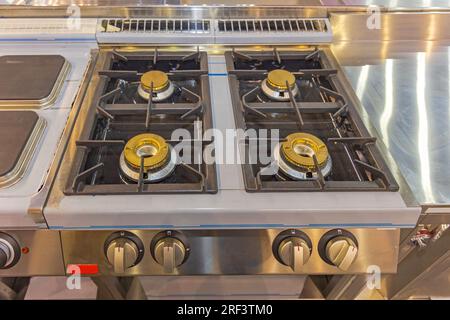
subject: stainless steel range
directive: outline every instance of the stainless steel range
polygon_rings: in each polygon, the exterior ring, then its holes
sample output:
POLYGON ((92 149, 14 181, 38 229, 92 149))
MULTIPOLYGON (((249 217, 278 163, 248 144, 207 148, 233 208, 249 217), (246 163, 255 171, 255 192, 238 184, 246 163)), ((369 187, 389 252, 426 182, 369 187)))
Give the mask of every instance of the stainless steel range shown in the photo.
MULTIPOLYGON (((237 127, 244 130, 252 129, 256 132, 266 129, 280 131, 280 141, 273 151, 273 160, 268 166, 261 165, 256 159, 242 166, 246 191, 376 191, 398 191, 398 187, 375 144, 376 138, 370 136, 363 124, 344 87, 336 77, 337 71, 326 56, 331 54, 320 49, 280 52, 275 47, 273 51, 252 53, 238 51, 226 52, 225 56, 229 77, 233 108, 237 127)), ((245 151, 249 154, 259 154, 249 150, 250 146, 246 145, 245 151)))
POLYGON ((104 79, 97 85, 98 91, 90 109, 90 113, 84 123, 83 132, 76 142, 79 153, 75 156, 65 195, 79 195, 88 194, 95 195, 148 193, 217 193, 216 171, 214 163, 205 164, 195 160, 202 156, 207 141, 201 141, 204 131, 212 128, 212 117, 209 88, 207 56, 205 52, 180 52, 170 53, 156 50, 152 52, 119 53, 114 51, 107 53, 103 69, 97 72, 104 79), (183 154, 183 158, 188 164, 180 159, 171 137, 176 129, 183 130, 193 138, 189 141, 183 140, 189 145, 191 155, 183 154), (190 148, 195 138, 201 143, 200 148, 190 148))
POLYGON ((399 188, 376 146, 376 139, 367 133, 350 96, 352 92, 341 83, 339 67, 326 46, 298 49, 290 47, 264 48, 224 48, 218 53, 209 48, 183 47, 145 47, 130 49, 117 46, 100 50, 87 93, 59 171, 44 214, 51 229, 60 230, 67 265, 97 265, 101 274, 149 275, 252 274, 326 274, 367 273, 374 264, 386 273, 395 272, 398 252, 399 227, 414 224, 419 210, 406 206, 399 192, 399 188), (226 132, 259 128, 280 131, 276 140, 256 136, 256 145, 270 151, 270 144, 275 145, 267 164, 242 161, 250 151, 252 137, 233 136, 232 141, 240 161, 230 163, 217 156, 211 165, 202 160, 206 150, 214 146, 216 155, 220 154, 226 132), (182 140, 174 139, 172 132, 182 127, 188 136, 183 145, 189 145, 190 155, 180 154, 182 140), (212 127, 225 134, 204 137, 212 127))
POLYGON ((97 20, 93 33, 99 46, 91 52, 91 64, 85 74, 66 127, 56 152, 56 160, 41 187, 47 192, 40 202, 33 201, 27 208, 49 228, 46 232, 60 236, 65 266, 95 266, 96 275, 219 275, 366 274, 375 266, 385 273, 396 273, 400 229, 415 226, 421 208, 408 206, 403 197, 405 189, 396 169, 386 164, 384 150, 368 126, 357 98, 330 49, 331 27, 327 17, 320 13, 316 19, 300 16, 295 18, 231 19, 206 15, 201 18, 106 18, 97 20), (234 37, 239 45, 228 45, 234 37))

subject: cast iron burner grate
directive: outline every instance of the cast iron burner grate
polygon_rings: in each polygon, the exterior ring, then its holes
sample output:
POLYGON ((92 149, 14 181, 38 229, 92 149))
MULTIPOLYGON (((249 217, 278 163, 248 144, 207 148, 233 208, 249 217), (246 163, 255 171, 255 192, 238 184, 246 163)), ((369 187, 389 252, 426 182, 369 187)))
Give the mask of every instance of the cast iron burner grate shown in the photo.
POLYGON ((66 194, 122 194, 139 193, 143 194, 156 193, 217 193, 217 184, 215 164, 207 164, 200 160, 205 146, 211 142, 202 139, 204 130, 212 128, 212 120, 208 77, 207 54, 199 51, 191 53, 181 52, 142 52, 120 53, 114 50, 107 53, 104 69, 97 73, 102 79, 96 89, 97 97, 91 107, 91 114, 77 143, 77 156, 72 168, 72 173, 65 191, 66 194), (142 156, 138 182, 134 182, 124 176, 120 169, 119 162, 120 156, 127 141, 138 134, 150 133, 159 135, 174 148, 181 140, 172 140, 172 132, 176 129, 185 129, 192 138, 183 140, 183 144, 192 148, 183 148, 181 154, 183 160, 179 161, 171 174, 160 182, 144 183, 146 173, 143 168, 144 158, 142 156), (170 97, 157 103, 151 99, 146 100, 137 93, 141 74, 153 70, 164 71, 176 89, 170 97), (191 154, 182 154, 187 150, 191 154))
POLYGON ((258 144, 250 143, 248 137, 242 141, 246 160, 242 167, 246 190, 251 192, 272 191, 398 191, 398 186, 383 159, 376 145, 376 138, 370 136, 347 94, 346 89, 338 79, 336 69, 324 50, 296 51, 278 51, 275 47, 274 51, 246 52, 231 51, 225 53, 235 119, 236 127, 243 130, 256 129, 258 144), (326 145, 332 160, 332 172, 325 177, 322 175, 315 154, 313 157, 317 178, 308 180, 294 180, 280 170, 273 172, 270 165, 252 157, 262 148, 270 150, 270 130, 279 130, 279 142, 283 142, 288 135, 297 132, 309 133, 321 139, 326 145), (261 84, 269 72, 278 69, 286 70, 295 76, 295 83, 299 89, 296 96, 289 87, 287 101, 276 101, 268 97, 261 89, 261 84), (267 129, 269 133, 264 136, 260 136, 258 129, 267 129))

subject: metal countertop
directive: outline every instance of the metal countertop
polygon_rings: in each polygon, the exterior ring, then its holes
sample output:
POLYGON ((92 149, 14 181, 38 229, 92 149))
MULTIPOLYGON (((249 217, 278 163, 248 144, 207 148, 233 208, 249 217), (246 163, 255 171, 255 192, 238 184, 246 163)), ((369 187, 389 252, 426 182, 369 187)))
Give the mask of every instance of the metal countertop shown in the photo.
POLYGON ((369 119, 394 159, 419 203, 427 205, 450 204, 450 40, 430 41, 394 41, 337 41, 333 44, 332 49, 361 101, 369 119))

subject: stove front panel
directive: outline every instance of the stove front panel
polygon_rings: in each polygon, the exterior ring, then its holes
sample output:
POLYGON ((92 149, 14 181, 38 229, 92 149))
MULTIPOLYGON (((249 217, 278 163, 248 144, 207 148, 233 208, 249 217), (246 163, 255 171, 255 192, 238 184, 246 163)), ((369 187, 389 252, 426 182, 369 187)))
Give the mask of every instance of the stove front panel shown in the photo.
POLYGON ((65 275, 62 250, 61 246, 60 235, 59 231, 41 230, 0 230, 0 277, 44 276, 65 275), (1 258, 2 254, 11 258, 11 263, 7 263, 6 267, 1 258))
MULTIPOLYGON (((395 273, 397 264, 399 233, 399 229, 297 229, 293 232, 306 235, 310 240, 311 251, 309 259, 301 268, 294 272, 291 267, 281 264, 274 255, 280 244, 277 237, 286 229, 270 229, 266 230, 249 229, 245 230, 186 230, 178 231, 154 230, 61 231, 65 265, 96 265, 100 275, 118 275, 122 274, 126 276, 137 275, 244 275, 259 274, 263 275, 290 274, 354 274, 375 273, 379 271, 383 273, 395 273), (358 246, 358 252, 356 258, 347 270, 341 270, 337 267, 327 263, 323 260, 324 240, 329 234, 340 230, 345 234, 351 234, 358 246), (119 234, 131 236, 142 250, 137 265, 125 269, 123 273, 114 271, 106 255, 112 252, 107 250, 111 240, 119 234), (176 237, 185 248, 189 248, 182 264, 171 272, 167 272, 155 259, 162 259, 155 251, 155 244, 161 237, 161 232, 176 237)), ((125 256, 131 257, 126 251, 125 256)), ((294 230, 289 228, 288 233, 294 230)))

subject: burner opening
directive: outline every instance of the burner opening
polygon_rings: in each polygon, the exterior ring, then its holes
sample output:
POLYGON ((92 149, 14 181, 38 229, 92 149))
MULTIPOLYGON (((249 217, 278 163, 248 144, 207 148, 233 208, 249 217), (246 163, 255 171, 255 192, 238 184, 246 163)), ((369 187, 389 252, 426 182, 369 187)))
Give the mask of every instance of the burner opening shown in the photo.
POLYGON ((154 145, 149 144, 145 144, 137 148, 136 152, 139 157, 142 157, 147 158, 155 156, 157 154, 158 150, 154 145))
POLYGON ((275 165, 288 177, 294 180, 306 180, 317 179, 318 172, 318 168, 324 177, 328 176, 331 172, 332 167, 331 158, 328 149, 323 141, 314 135, 302 132, 288 134, 285 141, 276 148, 274 156, 275 165), (318 166, 317 168, 313 158, 316 157, 318 166))
POLYGON ((300 156, 313 158, 314 154, 315 154, 314 150, 310 147, 304 144, 299 143, 294 145, 293 149, 296 154, 300 156))
POLYGON ((128 141, 120 157, 120 168, 124 176, 129 180, 135 182, 139 181, 139 176, 141 168, 143 164, 143 179, 145 183, 158 182, 163 180, 172 174, 175 168, 177 158, 172 147, 168 144, 164 138, 158 135, 150 133, 146 133, 135 136, 128 141))

